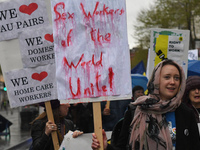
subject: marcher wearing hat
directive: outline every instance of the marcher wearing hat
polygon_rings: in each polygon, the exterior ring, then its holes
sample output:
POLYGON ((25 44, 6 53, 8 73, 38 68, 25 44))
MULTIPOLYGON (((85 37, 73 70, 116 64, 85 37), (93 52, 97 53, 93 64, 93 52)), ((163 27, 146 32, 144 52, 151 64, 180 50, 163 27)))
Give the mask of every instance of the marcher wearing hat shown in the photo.
POLYGON ((188 107, 192 108, 195 114, 197 124, 198 123, 200 123, 200 76, 189 76, 187 80, 186 81, 186 87, 183 98, 183 101, 188 107))
MULTIPOLYGON (((52 131, 56 131, 57 132, 59 144, 61 144, 66 133, 71 130, 72 132, 74 129, 74 125, 72 121, 70 120, 65 119, 68 113, 68 110, 70 106, 69 104, 60 104, 60 101, 58 100, 52 100, 51 103, 52 110, 54 118, 54 123, 50 120, 48 120, 47 116, 46 109, 44 109, 44 112, 37 117, 31 124, 32 124, 31 128, 32 144, 32 149, 35 150, 54 150, 53 142, 52 140, 51 133, 52 131)), ((78 135, 82 134, 82 132, 76 131, 73 133, 73 137, 77 137, 78 135)), ((40 106, 45 107, 44 103, 40 103, 40 106)))

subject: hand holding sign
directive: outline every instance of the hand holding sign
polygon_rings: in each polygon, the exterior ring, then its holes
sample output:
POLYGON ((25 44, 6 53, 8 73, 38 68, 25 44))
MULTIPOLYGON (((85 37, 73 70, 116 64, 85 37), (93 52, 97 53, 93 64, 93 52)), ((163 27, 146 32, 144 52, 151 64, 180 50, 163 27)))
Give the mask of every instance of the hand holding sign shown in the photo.
MULTIPOLYGON (((126 25, 125 1, 117 0, 113 1, 95 0, 88 2, 80 0, 66 1, 52 0, 53 30, 56 61, 56 70, 58 90, 58 99, 64 99, 71 103, 86 102, 89 100, 93 102, 94 121, 95 131, 98 139, 103 143, 102 138, 102 129, 100 102, 103 98, 110 100, 113 96, 129 97, 131 94, 130 67, 129 54, 126 25)), ((103 145, 101 147, 103 150, 103 145)))

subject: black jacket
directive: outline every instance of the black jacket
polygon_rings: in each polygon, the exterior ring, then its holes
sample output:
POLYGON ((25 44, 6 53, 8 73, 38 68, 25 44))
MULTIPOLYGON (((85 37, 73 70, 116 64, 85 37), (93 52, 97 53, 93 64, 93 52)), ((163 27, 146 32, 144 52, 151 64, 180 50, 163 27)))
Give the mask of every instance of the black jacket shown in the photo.
MULTIPOLYGON (((45 122, 41 120, 37 120, 33 123, 31 131, 32 141, 33 150, 54 150, 53 142, 52 139, 51 135, 47 136, 44 131, 46 123, 47 122, 45 122)), ((74 125, 72 121, 71 120, 67 120, 65 119, 64 121, 65 125, 65 129, 66 133, 70 130, 74 131, 74 125)))
MULTIPOLYGON (((176 150, 200 150, 200 142, 199 133, 197 125, 193 111, 183 104, 182 104, 175 110, 176 126, 176 150)), ((122 127, 120 134, 118 143, 116 147, 109 145, 108 146, 107 150, 126 150, 127 143, 129 142, 130 126, 130 124, 132 120, 132 111, 130 110, 128 110, 125 115, 122 127)))

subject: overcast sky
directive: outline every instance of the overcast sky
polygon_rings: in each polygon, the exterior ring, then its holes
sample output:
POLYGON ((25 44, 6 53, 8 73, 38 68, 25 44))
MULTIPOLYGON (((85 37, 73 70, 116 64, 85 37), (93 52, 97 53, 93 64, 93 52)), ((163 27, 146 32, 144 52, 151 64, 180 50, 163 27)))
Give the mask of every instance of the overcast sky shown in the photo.
POLYGON ((153 2, 152 0, 126 0, 126 4, 127 18, 127 23, 128 35, 128 39, 129 47, 130 49, 134 47, 135 46, 136 46, 135 40, 131 35, 135 34, 134 33, 134 29, 133 27, 134 23, 136 20, 137 15, 140 10, 144 8, 149 8, 150 4, 154 3, 153 2))

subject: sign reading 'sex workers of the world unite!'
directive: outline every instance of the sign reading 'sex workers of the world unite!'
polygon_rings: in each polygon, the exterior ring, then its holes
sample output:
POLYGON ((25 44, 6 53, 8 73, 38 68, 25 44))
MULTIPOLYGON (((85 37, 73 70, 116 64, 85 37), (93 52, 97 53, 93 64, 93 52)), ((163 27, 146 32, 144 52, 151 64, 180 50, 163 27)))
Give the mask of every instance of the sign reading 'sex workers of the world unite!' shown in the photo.
POLYGON ((8 1, 0 2, 0 41, 12 39, 18 37, 18 33, 25 29, 38 27, 42 26, 47 25, 49 24, 47 12, 45 2, 44 0, 33 0, 35 1, 27 0, 11 0, 13 1, 8 1))
POLYGON ((85 1, 81 0, 51 0, 54 43, 54 45, 56 68, 56 77, 58 92, 58 99, 63 100, 68 100, 67 102, 72 103, 98 101, 105 100, 121 99, 130 98, 131 92, 130 61, 130 56, 127 37, 126 10, 125 0, 110 0, 112 1, 100 0, 85 1))

